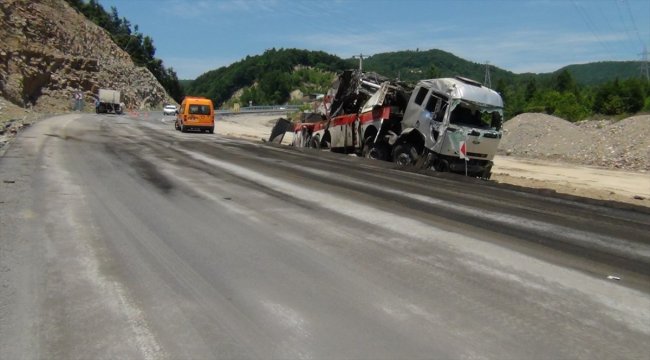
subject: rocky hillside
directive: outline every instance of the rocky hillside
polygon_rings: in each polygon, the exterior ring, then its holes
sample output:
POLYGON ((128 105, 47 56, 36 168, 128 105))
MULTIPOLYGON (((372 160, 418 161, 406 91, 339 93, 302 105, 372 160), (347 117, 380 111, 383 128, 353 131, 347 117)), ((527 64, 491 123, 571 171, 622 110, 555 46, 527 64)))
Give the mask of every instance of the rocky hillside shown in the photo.
POLYGON ((500 153, 508 155, 529 158, 556 160, 577 164, 646 172, 650 170, 650 115, 639 115, 627 118, 620 121, 595 120, 572 123, 557 117, 543 114, 529 113, 519 115, 508 121, 504 125, 505 134, 500 144, 500 153))
POLYGON ((12 103, 22 107, 33 107, 36 111, 50 113, 71 110, 73 93, 82 91, 86 105, 90 110, 99 88, 116 89, 122 91, 122 100, 128 108, 143 108, 157 106, 165 101, 171 101, 163 88, 146 68, 135 66, 129 55, 116 45, 105 30, 92 23, 62 0, 1 0, 0 5, 0 95, 12 103))

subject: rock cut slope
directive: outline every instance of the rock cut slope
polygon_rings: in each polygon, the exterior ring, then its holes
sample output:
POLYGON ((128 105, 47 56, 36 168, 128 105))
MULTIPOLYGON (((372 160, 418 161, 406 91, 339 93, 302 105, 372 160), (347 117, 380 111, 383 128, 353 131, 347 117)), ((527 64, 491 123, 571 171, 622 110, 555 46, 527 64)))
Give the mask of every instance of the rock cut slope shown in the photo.
POLYGON ((0 95, 14 104, 25 107, 33 106, 35 110, 43 112, 57 112, 70 109, 72 96, 76 92, 82 92, 85 102, 91 104, 99 88, 110 88, 122 91, 123 101, 129 109, 156 106, 169 98, 164 89, 146 68, 136 66, 128 54, 115 44, 107 32, 90 21, 62 0, 1 0, 0 5, 0 95))

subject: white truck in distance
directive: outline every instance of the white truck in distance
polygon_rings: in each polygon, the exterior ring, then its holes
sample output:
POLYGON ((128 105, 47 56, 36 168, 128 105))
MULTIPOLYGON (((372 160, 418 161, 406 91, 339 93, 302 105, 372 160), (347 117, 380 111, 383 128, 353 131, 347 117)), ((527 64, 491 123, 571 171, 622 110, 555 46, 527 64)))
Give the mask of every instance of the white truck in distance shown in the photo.
POLYGON ((96 106, 96 113, 105 113, 112 112, 116 114, 122 114, 124 105, 121 101, 121 95, 120 91, 108 89, 99 89, 97 101, 96 106))

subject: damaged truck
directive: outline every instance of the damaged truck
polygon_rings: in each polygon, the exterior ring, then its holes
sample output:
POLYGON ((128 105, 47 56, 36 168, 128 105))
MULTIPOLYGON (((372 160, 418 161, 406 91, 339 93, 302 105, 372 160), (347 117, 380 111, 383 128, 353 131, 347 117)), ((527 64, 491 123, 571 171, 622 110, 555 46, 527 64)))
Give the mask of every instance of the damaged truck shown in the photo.
POLYGON ((409 165, 444 172, 453 172, 486 179, 490 178, 493 159, 502 136, 503 102, 499 94, 475 81, 461 77, 421 80, 414 86, 396 81, 391 81, 375 73, 365 73, 359 70, 349 70, 341 73, 321 106, 321 118, 316 121, 295 124, 293 146, 327 148, 339 152, 353 152, 368 158, 391 161, 403 166, 409 165))

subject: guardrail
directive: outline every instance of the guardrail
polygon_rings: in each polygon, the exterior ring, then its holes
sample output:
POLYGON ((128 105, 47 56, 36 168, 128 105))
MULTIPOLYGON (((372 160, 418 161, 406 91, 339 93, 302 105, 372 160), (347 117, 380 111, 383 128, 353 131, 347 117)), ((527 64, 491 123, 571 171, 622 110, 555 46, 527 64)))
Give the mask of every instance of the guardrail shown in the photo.
POLYGON ((215 109, 215 114, 225 114, 248 113, 252 113, 275 112, 289 112, 296 111, 300 109, 300 105, 262 105, 258 106, 254 106, 242 107, 237 111, 230 109, 225 109, 221 110, 219 109, 215 109))

